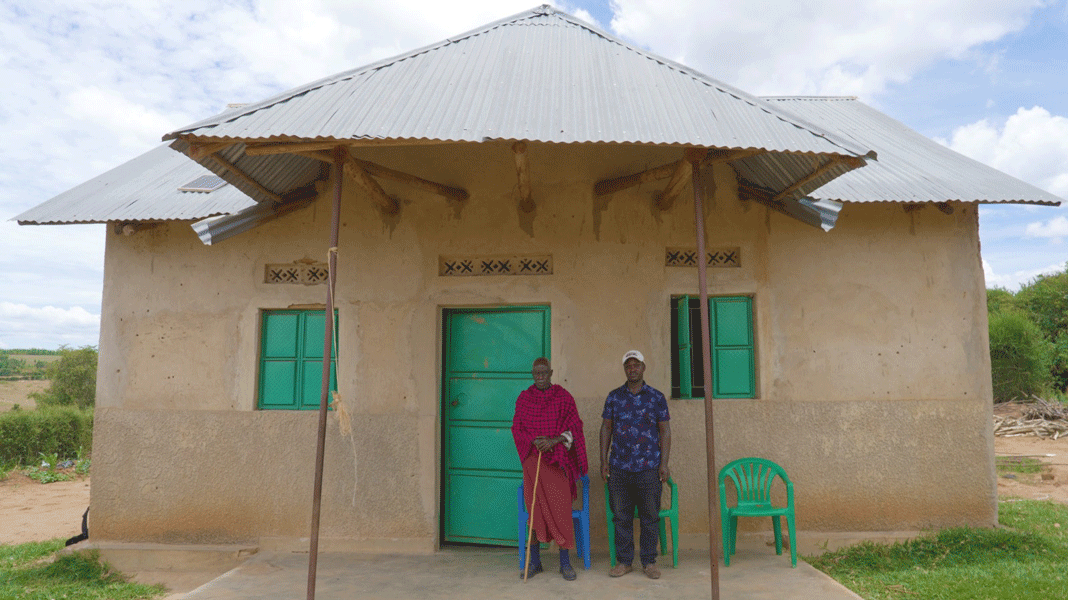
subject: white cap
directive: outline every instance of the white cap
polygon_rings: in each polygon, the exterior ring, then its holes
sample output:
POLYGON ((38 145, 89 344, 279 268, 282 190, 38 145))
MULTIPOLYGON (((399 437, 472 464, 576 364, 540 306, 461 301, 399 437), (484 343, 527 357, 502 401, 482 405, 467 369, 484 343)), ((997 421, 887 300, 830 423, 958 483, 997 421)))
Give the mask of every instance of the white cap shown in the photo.
POLYGON ((644 364, 644 357, 642 353, 636 350, 631 350, 626 353, 623 357, 622 362, 625 364, 627 360, 631 358, 635 358, 644 364))

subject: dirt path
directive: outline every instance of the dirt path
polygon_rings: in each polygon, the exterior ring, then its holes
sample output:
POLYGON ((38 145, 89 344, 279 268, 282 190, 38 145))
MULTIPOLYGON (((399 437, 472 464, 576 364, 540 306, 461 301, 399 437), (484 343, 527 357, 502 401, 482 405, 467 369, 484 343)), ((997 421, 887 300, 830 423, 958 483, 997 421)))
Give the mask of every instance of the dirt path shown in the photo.
POLYGON ((17 544, 32 541, 42 541, 55 538, 68 538, 81 533, 81 518, 89 503, 90 478, 86 477, 71 481, 41 484, 21 474, 14 473, 7 479, 0 482, 0 544, 17 544))
POLYGON ((998 477, 998 497, 1016 497, 1028 499, 1051 500, 1068 505, 1068 437, 1057 440, 1045 439, 1032 436, 1024 437, 995 437, 995 452, 998 457, 1030 457, 1040 460, 1046 465, 1041 474, 1026 475, 1018 474, 1011 478, 1002 475, 998 477))

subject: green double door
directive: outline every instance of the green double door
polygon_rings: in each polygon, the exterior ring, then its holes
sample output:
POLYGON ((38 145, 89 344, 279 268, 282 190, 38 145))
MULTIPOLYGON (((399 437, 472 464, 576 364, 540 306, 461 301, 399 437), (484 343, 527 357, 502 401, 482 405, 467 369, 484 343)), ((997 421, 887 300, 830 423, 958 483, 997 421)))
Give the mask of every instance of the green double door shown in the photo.
POLYGON ((521 484, 522 472, 511 433, 511 426, 517 395, 532 384, 531 367, 534 359, 550 355, 550 315, 548 306, 518 306, 492 309, 449 309, 444 312, 444 377, 442 395, 443 450, 442 519, 443 541, 509 545, 517 544, 517 487, 521 484))

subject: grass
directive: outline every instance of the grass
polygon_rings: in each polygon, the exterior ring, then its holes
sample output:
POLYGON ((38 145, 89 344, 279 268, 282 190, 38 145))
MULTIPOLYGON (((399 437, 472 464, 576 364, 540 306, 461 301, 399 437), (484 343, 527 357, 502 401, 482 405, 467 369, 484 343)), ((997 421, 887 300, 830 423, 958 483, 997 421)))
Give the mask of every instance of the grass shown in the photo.
POLYGON ((101 562, 96 552, 83 552, 54 557, 55 553, 64 547, 63 539, 42 542, 34 542, 16 545, 0 545, 0 598, 15 600, 45 600, 63 598, 69 600, 132 600, 154 598, 165 594, 165 588, 127 582, 125 576, 112 570, 106 563, 101 562))
POLYGON ((1036 474, 1041 472, 1044 464, 1036 458, 1023 456, 998 456, 995 463, 997 471, 999 475, 1011 473, 1028 474, 1036 474))
POLYGON ((1019 500, 999 503, 999 521, 1003 527, 997 529, 953 528, 927 534, 919 538, 892 545, 865 543, 806 560, 867 600, 895 600, 908 598, 930 600, 982 599, 987 600, 1032 600, 1068 597, 1068 533, 1068 506, 1050 502, 1019 500))

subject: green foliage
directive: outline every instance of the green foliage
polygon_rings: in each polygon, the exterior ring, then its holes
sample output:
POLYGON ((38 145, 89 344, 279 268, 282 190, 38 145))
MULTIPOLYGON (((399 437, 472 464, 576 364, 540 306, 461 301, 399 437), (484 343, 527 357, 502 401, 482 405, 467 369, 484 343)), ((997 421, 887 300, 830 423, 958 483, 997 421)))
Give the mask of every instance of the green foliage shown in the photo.
POLYGON ((1055 386, 1063 391, 1068 385, 1068 264, 1065 271, 1049 275, 1040 275, 1023 287, 1015 296, 1016 304, 1030 314, 1047 339, 1054 344, 1053 362, 1051 369, 1055 386))
POLYGON ((92 411, 69 407, 56 407, 27 411, 12 411, 0 413, 0 462, 14 462, 27 465, 34 464, 42 453, 47 454, 55 453, 64 458, 75 457, 79 449, 92 447, 92 411))
POLYGON ((1013 293, 1003 288, 992 288, 987 290, 987 304, 988 314, 992 314, 998 312, 1015 308, 1016 306, 1015 297, 1013 293))
POLYGON ((1068 541, 1063 524, 1068 523, 1068 507, 1050 502, 1021 501, 1000 503, 998 520, 1012 529, 951 528, 894 545, 865 543, 806 560, 866 599, 920 598, 952 600, 970 598, 1026 600, 1062 597, 1068 582, 1063 566, 1068 560, 1068 541))
POLYGON ((1046 390, 1052 381, 1051 369, 1054 351, 1053 344, 1046 340, 1038 327, 1026 313, 1014 310, 992 313, 989 318, 990 351, 994 402, 1003 402, 1040 393, 1046 390))
POLYGON ((60 481, 68 481, 74 479, 74 476, 57 471, 60 461, 58 453, 44 454, 40 453, 41 462, 40 466, 32 467, 26 471, 26 475, 32 479, 40 483, 45 484, 60 481))
POLYGON ((165 587, 129 583, 125 577, 99 558, 99 554, 94 551, 73 553, 55 557, 54 561, 45 560, 64 547, 64 540, 59 539, 46 542, 35 542, 13 546, 7 545, 0 546, 0 598, 35 600, 62 598, 73 600, 93 600, 100 599, 133 600, 154 598, 165 594, 165 587))
POLYGON ((49 388, 41 392, 35 392, 30 395, 41 406, 75 406, 83 408, 95 406, 96 377, 98 354, 95 347, 87 346, 77 349, 63 347, 59 348, 60 360, 49 364, 46 376, 51 382, 49 388))

